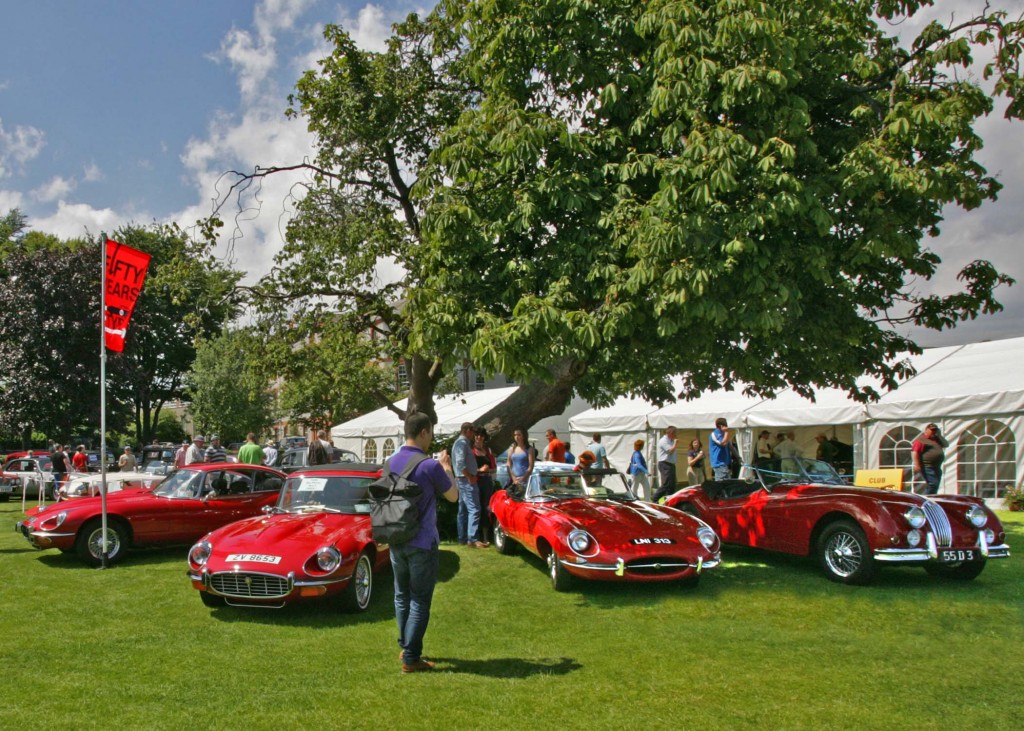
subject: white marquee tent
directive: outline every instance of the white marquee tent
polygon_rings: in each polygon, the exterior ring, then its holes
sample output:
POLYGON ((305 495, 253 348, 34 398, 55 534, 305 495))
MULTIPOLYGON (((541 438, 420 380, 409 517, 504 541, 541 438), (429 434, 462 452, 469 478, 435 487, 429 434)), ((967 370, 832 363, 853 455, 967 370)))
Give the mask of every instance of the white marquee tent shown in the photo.
MULTIPOLYGON (((394 411, 384 407, 331 428, 332 439, 335 446, 353 451, 369 462, 381 462, 404 443, 403 423, 394 411)), ((489 389, 439 397, 434 401, 439 422, 435 425, 435 434, 457 435, 462 423, 475 421, 511 395, 518 387, 489 389)), ((579 398, 574 398, 563 414, 542 420, 530 428, 528 439, 536 444, 543 454, 544 434, 549 427, 562 436, 569 434, 569 417, 588 409, 590 404, 579 398)), ((500 454, 508 445, 492 444, 494 451, 500 454)), ((404 399, 395 403, 396 408, 404 409, 408 401, 404 399)))
POLYGON ((690 401, 681 401, 659 408, 640 399, 621 398, 610 407, 585 411, 569 419, 572 445, 577 450, 590 441, 592 432, 600 432, 613 466, 625 469, 636 438, 646 440, 645 455, 653 468, 654 442, 670 424, 678 428, 680 452, 696 436, 705 444, 716 417, 725 417, 740 434, 740 448, 748 450, 757 431, 795 431, 797 441, 806 454, 814 455, 816 433, 824 433, 854 445, 857 467, 904 466, 909 462, 909 445, 928 422, 938 423, 949 442, 942 490, 995 497, 998 484, 1016 483, 1024 473, 1024 388, 1024 337, 1006 340, 930 349, 910 359, 918 373, 876 402, 861 405, 841 391, 829 388, 817 392, 814 403, 787 389, 771 400, 745 396, 738 392, 710 392, 690 401))

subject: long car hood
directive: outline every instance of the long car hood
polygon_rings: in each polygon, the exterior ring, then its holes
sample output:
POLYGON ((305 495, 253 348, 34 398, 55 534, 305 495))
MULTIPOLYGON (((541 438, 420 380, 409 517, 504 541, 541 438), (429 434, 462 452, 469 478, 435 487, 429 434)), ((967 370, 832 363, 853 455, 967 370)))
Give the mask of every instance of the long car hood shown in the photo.
MULTIPOLYGON (((235 522, 216 530, 207 538, 213 546, 215 556, 222 556, 232 553, 273 553, 290 555, 298 554, 302 561, 322 546, 343 543, 362 536, 362 541, 368 540, 371 528, 369 515, 358 515, 327 513, 311 513, 307 514, 282 514, 256 517, 235 522)), ((346 551, 345 547, 339 545, 339 550, 346 551)))
POLYGON ((639 501, 630 502, 592 498, 578 498, 545 505, 544 509, 561 514, 578 526, 593 532, 597 526, 601 526, 600 530, 618 530, 626 534, 660 535, 661 531, 670 532, 677 531, 681 528, 693 530, 697 524, 695 520, 675 510, 639 501))

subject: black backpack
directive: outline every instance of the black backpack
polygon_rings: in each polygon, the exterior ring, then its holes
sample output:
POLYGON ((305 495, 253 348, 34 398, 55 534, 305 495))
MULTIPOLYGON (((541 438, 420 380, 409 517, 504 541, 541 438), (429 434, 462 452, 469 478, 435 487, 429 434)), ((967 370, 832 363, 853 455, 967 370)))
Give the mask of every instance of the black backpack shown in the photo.
POLYGON ((378 543, 393 545, 405 543, 415 537, 420 528, 419 501, 422 495, 422 487, 407 478, 419 463, 426 459, 426 455, 419 454, 412 457, 400 474, 396 475, 390 471, 390 460, 385 463, 383 475, 368 487, 373 540, 378 543))

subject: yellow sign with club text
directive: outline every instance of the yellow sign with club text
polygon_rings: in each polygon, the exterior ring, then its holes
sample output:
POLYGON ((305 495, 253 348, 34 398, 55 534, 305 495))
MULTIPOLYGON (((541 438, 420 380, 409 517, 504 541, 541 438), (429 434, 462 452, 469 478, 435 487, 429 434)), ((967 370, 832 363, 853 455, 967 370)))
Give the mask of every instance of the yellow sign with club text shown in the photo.
POLYGON ((904 473, 903 469, 877 469, 875 470, 857 470, 855 474, 854 486, 901 491, 904 473))

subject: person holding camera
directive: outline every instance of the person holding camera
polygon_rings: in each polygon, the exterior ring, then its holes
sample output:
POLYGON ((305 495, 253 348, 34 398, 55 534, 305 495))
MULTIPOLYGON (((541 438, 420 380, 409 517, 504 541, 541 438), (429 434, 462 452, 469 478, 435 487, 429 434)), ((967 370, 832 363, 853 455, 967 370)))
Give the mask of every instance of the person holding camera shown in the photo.
POLYGON ((702 485, 706 478, 705 465, 705 455, 700 438, 696 438, 691 441, 687 456, 688 460, 687 479, 690 486, 702 485))
POLYGON ((941 435, 938 425, 931 423, 926 426, 925 431, 912 443, 912 454, 914 469, 914 474, 926 483, 925 494, 930 495, 937 494, 940 488, 942 473, 942 465, 944 458, 944 449, 949 446, 947 440, 941 435))

